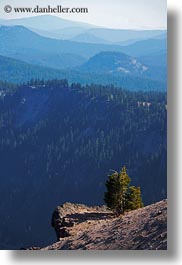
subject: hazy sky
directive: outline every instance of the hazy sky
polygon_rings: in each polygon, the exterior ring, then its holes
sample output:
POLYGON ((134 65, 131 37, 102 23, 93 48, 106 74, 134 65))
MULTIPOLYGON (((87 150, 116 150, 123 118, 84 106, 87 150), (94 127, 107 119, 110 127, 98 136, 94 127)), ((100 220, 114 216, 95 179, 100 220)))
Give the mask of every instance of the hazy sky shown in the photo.
POLYGON ((9 19, 14 18, 31 16, 32 15, 27 13, 21 14, 14 14, 14 12, 8 14, 4 12, 4 5, 10 5, 13 7, 35 7, 37 4, 41 7, 45 7, 50 4, 53 7, 60 5, 64 7, 86 7, 90 10, 88 14, 54 14, 65 19, 85 22, 100 26, 115 28, 145 29, 165 29, 167 26, 167 0, 0 0, 0 17, 9 19))

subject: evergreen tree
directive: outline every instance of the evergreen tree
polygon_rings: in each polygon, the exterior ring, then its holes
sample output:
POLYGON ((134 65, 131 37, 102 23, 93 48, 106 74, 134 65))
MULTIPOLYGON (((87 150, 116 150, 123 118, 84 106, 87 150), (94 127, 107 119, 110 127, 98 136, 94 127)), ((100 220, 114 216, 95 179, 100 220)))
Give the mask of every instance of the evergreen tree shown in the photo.
POLYGON ((113 210, 117 215, 120 214, 124 213, 126 211, 132 210, 143 207, 143 203, 142 201, 140 187, 137 188, 133 186, 130 186, 131 179, 129 177, 126 170, 126 169, 125 165, 118 174, 118 172, 114 172, 113 174, 109 176, 109 178, 106 183, 107 192, 105 192, 104 200, 109 208, 113 210))
POLYGON ((129 187, 128 197, 127 200, 126 209, 129 210, 133 210, 143 207, 143 204, 141 196, 141 192, 140 187, 130 186, 132 187, 129 187))
POLYGON ((105 197, 104 199, 108 207, 115 211, 117 213, 115 214, 123 213, 125 209, 127 194, 129 184, 131 180, 130 179, 126 172, 126 167, 123 167, 121 171, 118 173, 119 172, 114 172, 113 174, 109 176, 109 180, 106 182, 107 192, 105 193, 105 197))

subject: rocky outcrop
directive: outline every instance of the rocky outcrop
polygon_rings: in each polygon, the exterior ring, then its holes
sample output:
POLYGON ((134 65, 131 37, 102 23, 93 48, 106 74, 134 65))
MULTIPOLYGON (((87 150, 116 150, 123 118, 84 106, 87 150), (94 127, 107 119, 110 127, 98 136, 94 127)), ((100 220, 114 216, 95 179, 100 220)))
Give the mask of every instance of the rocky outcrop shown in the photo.
POLYGON ((52 225, 55 229, 56 235, 57 235, 57 239, 60 240, 63 238, 71 236, 71 233, 72 229, 69 229, 72 227, 81 223, 87 222, 90 220, 96 220, 105 219, 110 217, 113 216, 112 212, 108 210, 105 206, 89 207, 85 205, 80 204, 76 204, 66 203, 62 205, 57 207, 53 214, 52 219, 52 225))
MULTIPOLYGON (((99 207, 89 207, 85 205, 66 203, 60 206, 54 211, 52 219, 52 225, 55 229, 59 241, 40 250, 74 250, 78 249, 87 250, 167 250, 167 200, 164 200, 137 210, 132 211, 118 217, 114 216, 105 206, 99 207)), ((41 249, 33 247, 32 249, 41 249)))

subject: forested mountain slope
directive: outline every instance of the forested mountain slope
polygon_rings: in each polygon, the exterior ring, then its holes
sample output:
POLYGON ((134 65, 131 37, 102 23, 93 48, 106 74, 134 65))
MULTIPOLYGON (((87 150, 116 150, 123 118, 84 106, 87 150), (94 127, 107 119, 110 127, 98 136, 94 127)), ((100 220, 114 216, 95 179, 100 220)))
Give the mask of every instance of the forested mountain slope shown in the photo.
MULTIPOLYGON (((166 90, 166 84, 165 80, 162 81, 145 78, 134 76, 130 74, 120 73, 119 75, 111 73, 107 74, 103 73, 100 68, 98 72, 86 72, 84 69, 84 65, 80 70, 76 68, 72 69, 62 70, 55 69, 43 66, 35 65, 24 62, 20 60, 15 59, 0 55, 0 80, 16 83, 21 83, 26 82, 31 79, 45 79, 45 80, 57 78, 58 79, 67 78, 69 83, 78 82, 82 84, 89 84, 93 83, 100 84, 107 85, 111 84, 126 88, 130 90, 145 90, 143 91, 151 90, 155 90, 159 91, 166 90)), ((93 69, 97 67, 94 64, 93 69)))
POLYGON ((0 248, 31 245, 39 245, 43 242, 47 244, 51 243, 55 236, 50 227, 50 217, 55 206, 66 201, 90 204, 90 205, 103 203, 103 195, 105 188, 105 182, 111 169, 119 170, 121 166, 126 165, 133 184, 141 186, 143 201, 147 204, 166 198, 166 93, 156 92, 131 92, 115 88, 111 86, 92 85, 83 87, 79 84, 68 85, 67 80, 37 81, 32 81, 27 84, 15 87, 11 91, 11 86, 5 83, 0 85, 5 89, 0 94, 0 177, 1 181, 0 190, 0 211, 4 213, 0 217, 1 234, 0 239, 3 244, 0 248))

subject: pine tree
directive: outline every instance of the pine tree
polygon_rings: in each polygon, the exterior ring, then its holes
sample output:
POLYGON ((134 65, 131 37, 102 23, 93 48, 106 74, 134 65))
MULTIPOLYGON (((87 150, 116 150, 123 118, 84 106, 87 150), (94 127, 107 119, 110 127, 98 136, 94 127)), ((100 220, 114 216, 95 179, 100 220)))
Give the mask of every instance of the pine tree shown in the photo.
POLYGON ((142 201, 140 187, 137 188, 133 186, 130 186, 131 179, 129 177, 126 170, 126 167, 124 166, 119 173, 117 171, 110 175, 109 178, 106 183, 107 192, 105 192, 104 200, 108 207, 114 211, 117 215, 124 213, 126 211, 132 210, 143 207, 143 203, 142 201))
POLYGON ((143 207, 143 204, 141 196, 141 192, 140 187, 130 186, 132 187, 129 187, 128 197, 127 200, 126 208, 129 212, 129 210, 133 210, 143 207))
POLYGON ((123 167, 121 171, 118 173, 119 172, 114 172, 113 174, 109 176, 109 180, 106 182, 107 192, 105 193, 105 197, 104 199, 107 205, 110 209, 114 210, 116 214, 119 214, 124 212, 126 203, 127 193, 129 184, 131 180, 130 179, 126 172, 126 167, 123 167))

